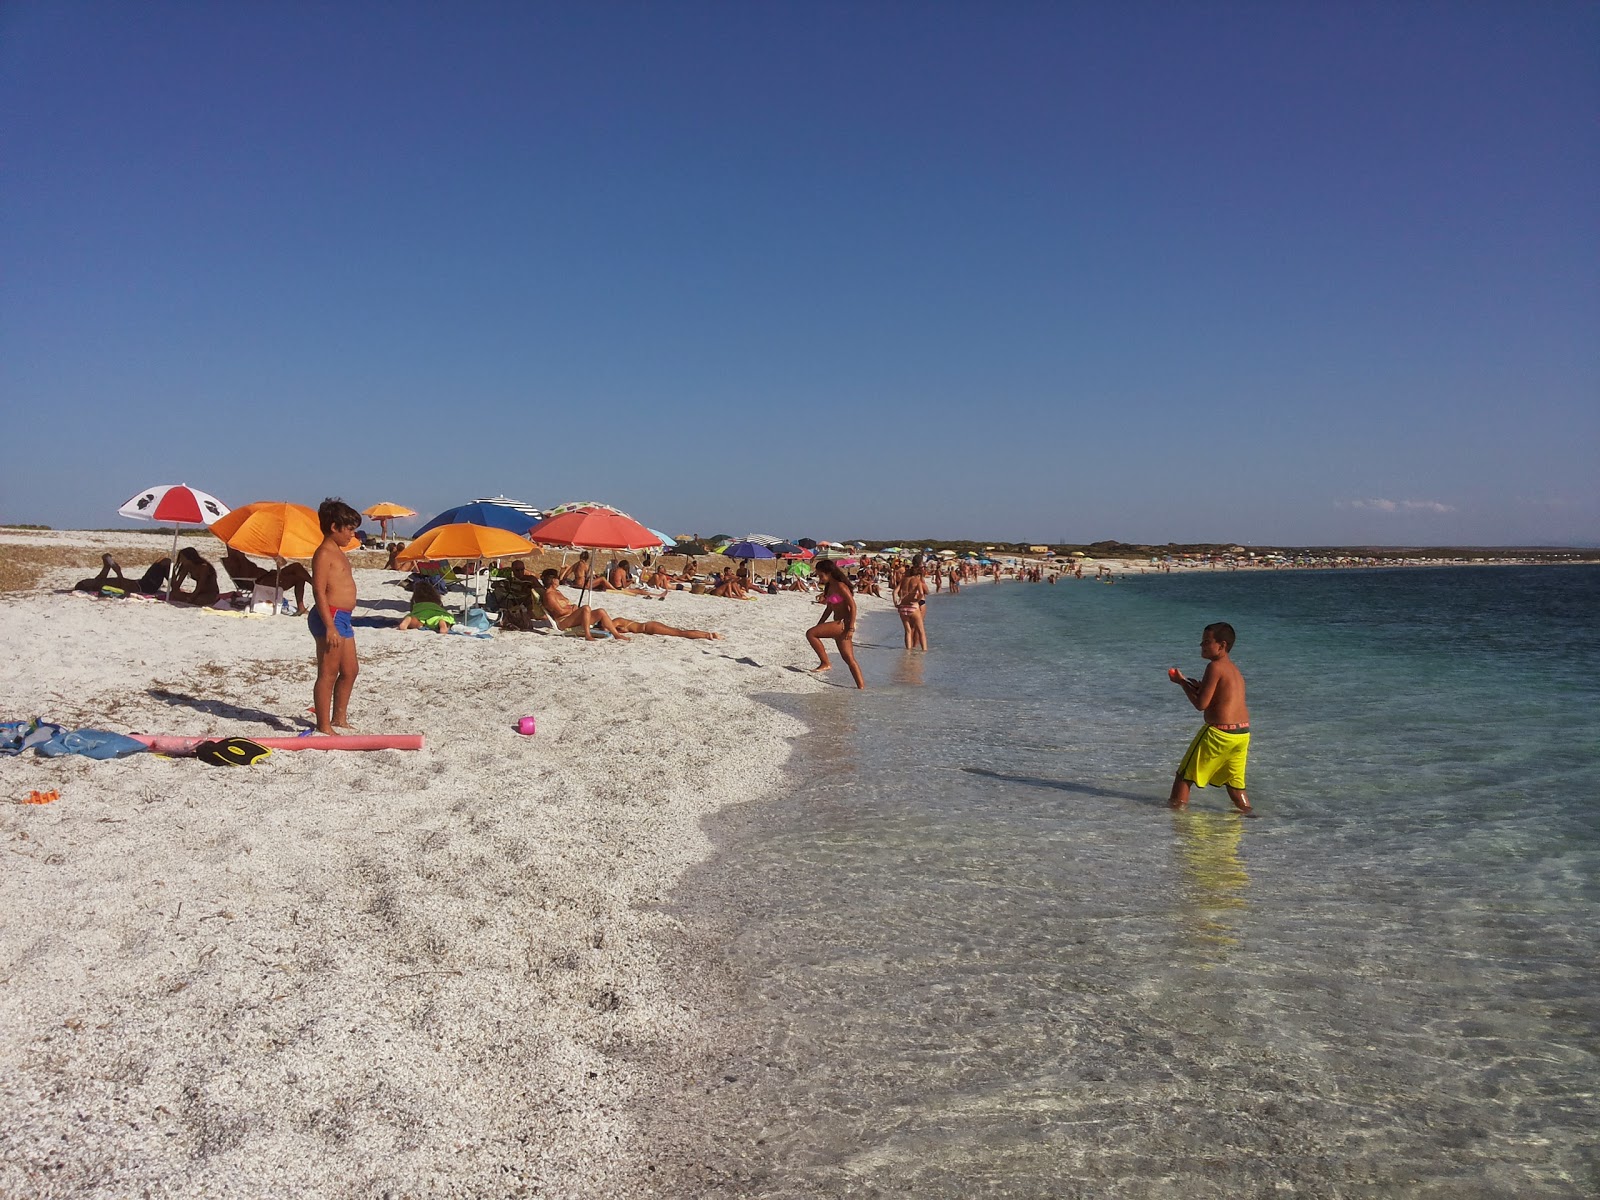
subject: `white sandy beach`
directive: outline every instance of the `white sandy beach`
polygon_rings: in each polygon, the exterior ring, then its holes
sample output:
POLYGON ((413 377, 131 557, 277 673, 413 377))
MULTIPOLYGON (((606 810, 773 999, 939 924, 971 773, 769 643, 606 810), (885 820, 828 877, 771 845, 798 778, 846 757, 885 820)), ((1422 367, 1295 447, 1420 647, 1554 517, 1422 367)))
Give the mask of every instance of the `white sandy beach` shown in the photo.
MULTIPOLYGON (((629 644, 502 632, 491 640, 358 627, 361 671, 350 713, 360 732, 425 733, 422 752, 277 752, 256 767, 228 768, 146 754, 118 761, 0 757, 0 882, 7 916, 0 939, 0 1196, 650 1196, 655 1165, 693 1152, 691 1130, 677 1146, 640 1138, 631 1113, 663 1085, 634 1066, 641 1054, 685 1064, 669 1087, 696 1088, 708 1026, 665 982, 681 940, 674 920, 653 908, 708 846, 698 822, 709 811, 773 795, 799 725, 757 701, 758 693, 824 688, 801 634, 819 611, 798 594, 738 602, 677 592, 663 602, 608 595, 599 601, 618 614, 723 632, 722 642, 636 635, 629 644), (60 791, 50 805, 20 804, 32 789, 60 791), (538 719, 533 738, 512 728, 524 713, 538 719)), ((57 570, 34 592, 0 597, 0 630, 11 666, 0 686, 0 716, 127 732, 257 736, 295 731, 311 698, 313 645, 301 617, 237 617, 140 600, 99 600, 60 591, 97 570, 101 548, 141 541, 137 536, 3 532, 0 543, 82 546, 81 569, 57 570)), ((362 615, 405 611, 395 572, 357 570, 362 615)))

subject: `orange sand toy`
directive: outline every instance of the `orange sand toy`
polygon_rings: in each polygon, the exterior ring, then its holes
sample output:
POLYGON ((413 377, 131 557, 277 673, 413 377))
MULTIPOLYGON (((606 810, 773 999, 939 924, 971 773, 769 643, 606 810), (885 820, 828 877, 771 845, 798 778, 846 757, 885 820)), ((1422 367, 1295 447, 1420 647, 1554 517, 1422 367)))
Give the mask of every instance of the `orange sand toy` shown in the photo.
POLYGON ((24 804, 41 805, 50 803, 59 799, 59 791, 53 789, 46 792, 41 792, 33 789, 27 797, 20 801, 24 804))

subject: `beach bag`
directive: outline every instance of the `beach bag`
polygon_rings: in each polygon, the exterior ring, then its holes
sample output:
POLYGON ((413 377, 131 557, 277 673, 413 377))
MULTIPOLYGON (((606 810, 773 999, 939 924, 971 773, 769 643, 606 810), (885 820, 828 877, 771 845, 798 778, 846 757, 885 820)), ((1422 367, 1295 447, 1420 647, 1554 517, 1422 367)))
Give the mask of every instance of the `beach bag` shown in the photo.
POLYGON ((463 628, 479 633, 488 632, 490 628, 490 620, 482 608, 473 605, 467 609, 460 624, 463 628))

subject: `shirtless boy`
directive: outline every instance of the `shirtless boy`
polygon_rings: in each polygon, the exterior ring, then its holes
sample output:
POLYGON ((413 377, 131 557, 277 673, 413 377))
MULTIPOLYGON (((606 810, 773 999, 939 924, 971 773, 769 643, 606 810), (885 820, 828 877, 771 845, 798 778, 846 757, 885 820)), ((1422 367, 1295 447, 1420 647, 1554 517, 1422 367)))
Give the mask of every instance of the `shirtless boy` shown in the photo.
POLYGON ((1179 766, 1169 798, 1170 807, 1182 810, 1189 801, 1191 784, 1208 787, 1214 778, 1221 780, 1236 808, 1248 817, 1255 815, 1244 790, 1249 740, 1249 721, 1243 676, 1228 656, 1237 636, 1228 623, 1213 623, 1204 628, 1200 649, 1208 667, 1199 681, 1185 677, 1175 668, 1169 669, 1169 677, 1182 688, 1192 705, 1203 712, 1205 723, 1196 735, 1179 766))
POLYGON ((327 734, 350 727, 347 708, 359 667, 351 618, 356 601, 356 586, 345 550, 361 521, 361 514, 338 498, 327 498, 319 507, 319 524, 324 536, 312 558, 312 587, 314 604, 308 617, 308 626, 317 643, 317 678, 313 689, 317 732, 327 734))

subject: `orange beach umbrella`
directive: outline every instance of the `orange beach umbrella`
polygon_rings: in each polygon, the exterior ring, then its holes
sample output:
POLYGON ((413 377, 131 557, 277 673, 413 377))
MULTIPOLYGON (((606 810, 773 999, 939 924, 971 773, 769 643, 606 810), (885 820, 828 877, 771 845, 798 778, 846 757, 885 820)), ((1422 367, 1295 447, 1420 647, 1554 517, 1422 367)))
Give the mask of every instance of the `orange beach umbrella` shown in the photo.
POLYGON ((528 539, 506 530, 469 523, 456 523, 437 527, 420 535, 396 555, 396 561, 409 563, 426 560, 480 561, 531 554, 535 548, 528 539))
POLYGON ((234 509, 209 527, 226 545, 243 553, 267 558, 310 559, 323 539, 317 514, 307 506, 287 502, 259 501, 234 509))
POLYGON ((363 515, 379 522, 383 537, 387 539, 389 535, 388 527, 390 522, 398 519, 416 516, 416 511, 399 504, 391 502, 380 502, 363 510, 363 515))

